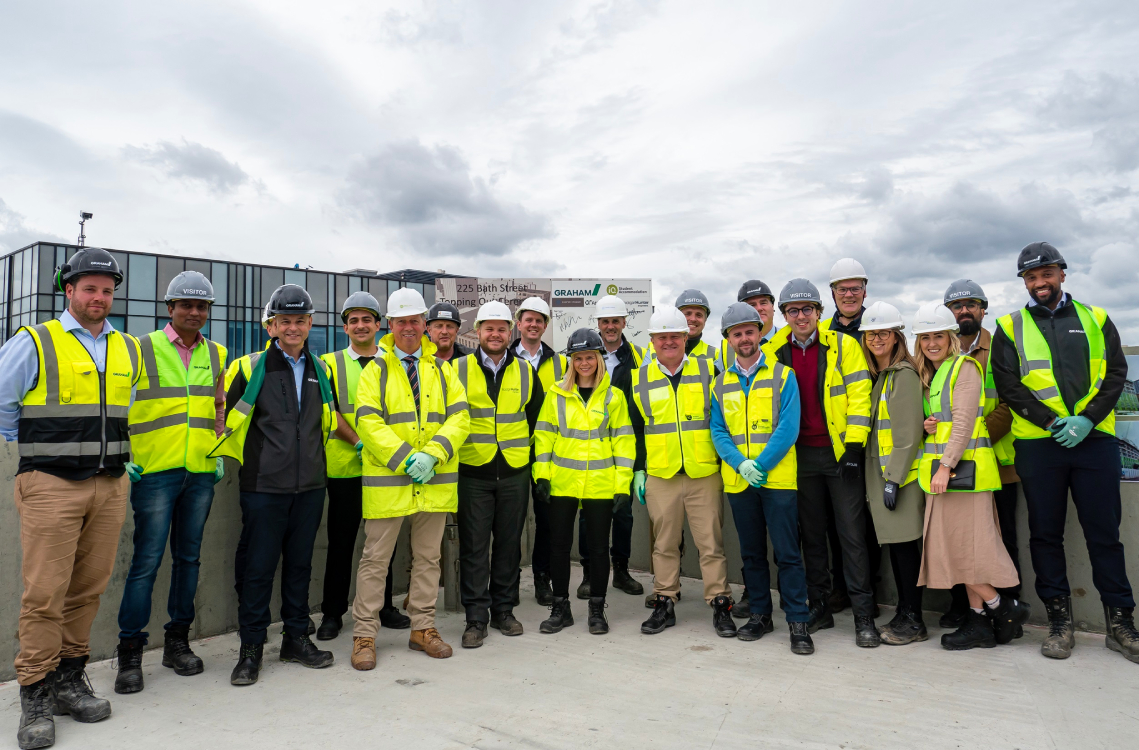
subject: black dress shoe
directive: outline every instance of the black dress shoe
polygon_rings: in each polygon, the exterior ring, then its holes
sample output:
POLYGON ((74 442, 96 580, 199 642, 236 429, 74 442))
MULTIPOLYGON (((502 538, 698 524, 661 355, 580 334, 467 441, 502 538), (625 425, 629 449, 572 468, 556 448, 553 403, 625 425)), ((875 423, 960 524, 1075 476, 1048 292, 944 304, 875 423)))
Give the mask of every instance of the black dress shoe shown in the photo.
POLYGON ((240 647, 238 661, 231 673, 231 684, 235 686, 242 686, 255 684, 258 680, 263 656, 263 644, 252 644, 243 642, 240 647))
POLYGON ((118 665, 118 670, 114 686, 114 692, 121 694, 128 694, 142 691, 144 687, 143 673, 141 668, 142 658, 145 642, 140 638, 138 639, 120 639, 116 654, 118 665))
POLYGON ((534 575, 535 597, 538 603, 543 606, 549 606, 553 603, 552 583, 549 573, 536 572, 534 575))
POLYGON ((55 744, 55 726, 52 714, 51 675, 36 683, 20 687, 21 717, 17 735, 18 745, 21 750, 33 750, 50 747, 55 744))
POLYGON ((878 631, 874 623, 874 619, 869 615, 856 615, 854 619, 856 632, 856 645, 865 648, 874 648, 881 645, 881 639, 878 631))
POLYGON ((834 627, 834 620, 833 615, 830 610, 826 598, 822 599, 809 601, 809 618, 807 624, 807 629, 809 633, 814 633, 821 629, 828 629, 834 627))
POLYGON ((85 672, 85 666, 88 656, 63 658, 53 675, 52 685, 55 701, 53 710, 56 715, 68 714, 76 721, 84 723, 92 723, 100 721, 110 716, 112 711, 110 701, 95 696, 90 681, 85 672))
POLYGON ((512 611, 506 611, 492 614, 490 622, 490 626, 500 631, 503 635, 510 636, 515 636, 522 635, 524 631, 523 627, 519 620, 515 617, 512 611))
POLYGON ((165 632, 163 655, 161 663, 164 667, 171 668, 180 676, 190 676, 202 673, 204 669, 204 661, 192 651, 188 641, 188 628, 171 628, 165 632))
POLYGON ((644 593, 644 586, 630 575, 628 569, 628 560, 624 558, 613 558, 612 562, 613 568, 613 587, 629 595, 640 595, 644 593))
POLYGON ((800 655, 808 655, 813 654, 815 650, 812 640, 808 631, 807 623, 799 622, 788 623, 790 635, 790 646, 793 653, 800 655))
POLYGON ((733 603, 730 597, 721 595, 722 596, 715 597, 712 603, 713 613, 713 624, 716 634, 721 637, 736 637, 737 633, 737 628, 731 616, 731 612, 733 603))
POLYGON ((976 613, 970 609, 965 621, 957 631, 941 635, 941 644, 945 649, 957 651, 975 648, 993 648, 997 646, 992 621, 984 615, 976 613))
POLYGON ((668 596, 656 595, 653 614, 641 625, 641 632, 645 634, 655 634, 663 632, 666 628, 674 626, 676 622, 673 601, 668 596))
POLYGON ((382 627, 392 629, 409 629, 411 624, 411 619, 393 606, 382 608, 379 612, 379 619, 382 627))
POLYGON ((298 663, 306 667, 317 669, 331 666, 334 662, 333 652, 318 649, 310 639, 307 633, 299 637, 291 636, 286 633, 282 639, 279 661, 298 663))
POLYGON ((1027 620, 1031 609, 1027 604, 1003 595, 996 608, 991 610, 986 603, 982 607, 992 620, 995 640, 998 645, 1009 644, 1015 636, 1017 628, 1021 627, 1027 620))
POLYGON ((343 626, 343 621, 341 616, 325 614, 322 618, 320 625, 316 632, 317 640, 324 641, 335 639, 339 634, 343 626))
POLYGON ((752 641, 759 640, 763 635, 773 632, 774 627, 771 615, 751 613, 748 622, 739 627, 737 631, 737 637, 743 641, 752 641))
POLYGON ((566 627, 572 626, 574 622, 568 597, 559 597, 555 596, 553 603, 550 608, 552 615, 540 624, 540 632, 548 634, 556 633, 566 627))

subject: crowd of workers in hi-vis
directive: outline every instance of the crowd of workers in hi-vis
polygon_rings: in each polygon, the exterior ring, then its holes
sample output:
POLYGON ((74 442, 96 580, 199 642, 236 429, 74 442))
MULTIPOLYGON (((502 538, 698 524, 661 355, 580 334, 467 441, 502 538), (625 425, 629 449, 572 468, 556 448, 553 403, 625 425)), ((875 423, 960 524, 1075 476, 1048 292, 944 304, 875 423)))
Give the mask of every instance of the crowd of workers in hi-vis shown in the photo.
POLYGON ((676 624, 685 518, 697 553, 714 635, 756 642, 774 630, 767 538, 773 547, 778 597, 794 654, 814 654, 813 632, 834 627, 834 612, 851 607, 858 647, 901 646, 927 640, 922 589, 951 589, 953 605, 940 617, 944 649, 992 648, 1020 638, 1030 607, 1021 597, 1015 514, 1018 482, 1026 499, 1036 593, 1048 614, 1043 656, 1068 659, 1076 643, 1063 540, 1069 492, 1074 501, 1107 622, 1106 647, 1139 663, 1139 642, 1121 538, 1120 460, 1112 415, 1128 370, 1117 330, 1104 311, 1064 293, 1066 261, 1053 245, 1039 241, 1022 249, 1016 263, 1028 303, 984 329, 987 297, 976 280, 958 279, 910 320, 911 351, 902 314, 886 300, 866 305, 869 275, 854 259, 840 259, 830 272, 831 318, 820 290, 803 277, 787 281, 777 296, 764 281, 746 280, 720 319, 720 350, 701 338, 713 310, 706 295, 692 288, 651 314, 646 349, 625 340, 625 302, 611 295, 596 302, 596 328, 573 330, 562 353, 542 341, 552 313, 542 298, 527 298, 514 313, 502 301, 485 302, 475 316, 476 349, 459 347, 460 310, 402 287, 387 299, 388 333, 379 340, 381 305, 365 291, 350 295, 340 311, 349 347, 315 358, 306 347, 315 305, 304 287, 285 283, 264 307, 267 348, 229 362, 226 348, 202 336, 215 296, 208 278, 191 270, 174 277, 165 296, 170 324, 139 339, 114 329, 107 318, 123 273, 109 251, 81 247, 55 275, 69 305, 58 319, 20 329, 0 350, 0 432, 19 446, 15 496, 20 522, 23 585, 16 662, 22 709, 19 747, 46 748, 55 742, 54 715, 95 723, 112 713, 86 677, 90 629, 111 574, 128 502, 134 513, 133 552, 118 616, 116 693, 140 692, 155 578, 168 543, 172 562, 162 665, 187 676, 205 669, 189 644, 204 529, 226 456, 238 463, 242 528, 234 565, 241 647, 229 681, 236 686, 257 683, 270 624, 275 571, 281 564, 281 661, 330 668, 335 658, 313 642, 338 638, 351 608, 351 668, 374 670, 377 650, 395 643, 383 630, 409 630, 408 647, 437 659, 453 656, 435 626, 442 542, 449 513, 458 519, 462 648, 478 648, 489 637, 523 635, 518 606, 523 532, 532 498, 536 529, 531 562, 535 596, 550 612, 537 630, 548 635, 576 626, 569 581, 575 523, 584 577, 576 591, 589 633, 606 635, 608 586, 634 596, 646 593, 628 571, 634 503, 644 505, 649 519, 653 581, 641 634, 660 634, 676 624), (320 626, 310 618, 309 581, 327 494, 327 540, 320 626), (723 542, 725 494, 740 541, 744 594, 733 600, 723 542), (403 524, 410 525, 410 583, 402 609, 392 602, 392 563, 403 524), (875 591, 885 546, 899 597, 893 618, 879 625, 875 591), (361 558, 353 560, 361 522, 365 538, 361 558), (787 325, 772 325, 777 306, 787 325))

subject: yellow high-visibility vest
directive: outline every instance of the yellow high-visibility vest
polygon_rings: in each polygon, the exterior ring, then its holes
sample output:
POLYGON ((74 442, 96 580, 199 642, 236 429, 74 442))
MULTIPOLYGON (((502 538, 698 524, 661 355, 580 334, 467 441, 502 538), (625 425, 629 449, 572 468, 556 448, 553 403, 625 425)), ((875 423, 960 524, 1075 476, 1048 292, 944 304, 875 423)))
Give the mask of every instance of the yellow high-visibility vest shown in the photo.
MULTIPOLYGON (((745 392, 736 372, 723 371, 715 377, 713 389, 734 444, 747 459, 759 458, 779 423, 782 387, 794 370, 763 354, 763 360, 752 379, 749 390, 745 392)), ((764 486, 773 489, 797 489, 797 458, 793 445, 778 465, 768 472, 767 481, 764 486)), ((737 493, 745 491, 750 484, 727 462, 721 462, 721 474, 726 492, 737 493)))
MULTIPOLYGON (((979 363, 970 357, 959 355, 953 359, 944 361, 939 367, 931 383, 925 411, 926 417, 935 416, 939 420, 934 434, 926 436, 918 470, 918 479, 923 490, 929 494, 933 462, 941 458, 951 436, 953 423, 952 405, 954 389, 962 366, 972 366, 977 368, 978 374, 982 374, 979 363)), ((975 483, 973 488, 968 490, 948 490, 952 492, 976 492, 997 490, 1001 488, 1001 484, 997 462, 984 419, 983 395, 977 402, 971 438, 960 460, 970 460, 975 462, 975 483)))
MULTIPOLYGON (((895 371, 889 371, 885 373, 886 380, 881 391, 877 406, 877 437, 879 457, 879 468, 884 478, 886 473, 886 468, 894 446, 892 435, 891 421, 888 404, 889 394, 892 393, 895 371)), ((901 486, 908 485, 917 478, 921 456, 921 449, 916 454, 911 466, 901 486)))
MULTIPOLYGON (((352 429, 356 430, 356 418, 355 403, 359 378, 363 369, 358 360, 348 355, 348 349, 323 354, 321 358, 329 368, 329 380, 336 394, 338 409, 338 418, 343 418, 352 429)), ((355 446, 335 437, 327 441, 325 448, 327 475, 331 478, 353 478, 362 476, 362 461, 357 455, 355 446)))
POLYGON ((712 360, 688 357, 683 366, 679 386, 675 391, 655 357, 632 371, 632 400, 645 422, 644 434, 647 458, 646 467, 648 474, 665 479, 673 477, 682 468, 690 478, 699 478, 713 475, 719 468, 719 460, 713 444, 710 430, 711 386, 714 375, 712 360))
POLYGON ((497 396, 497 402, 490 397, 485 376, 479 363, 477 351, 460 358, 454 365, 457 377, 466 392, 470 417, 469 433, 459 452, 460 463, 475 466, 481 466, 493 460, 498 450, 502 451, 504 458, 511 467, 520 468, 528 462, 531 439, 525 409, 533 394, 533 368, 526 361, 516 357, 505 367, 497 396))
POLYGON ((540 364, 537 374, 542 386, 543 392, 548 392, 551 386, 557 383, 561 383, 568 368, 568 360, 565 355, 556 352, 553 356, 548 358, 540 364))

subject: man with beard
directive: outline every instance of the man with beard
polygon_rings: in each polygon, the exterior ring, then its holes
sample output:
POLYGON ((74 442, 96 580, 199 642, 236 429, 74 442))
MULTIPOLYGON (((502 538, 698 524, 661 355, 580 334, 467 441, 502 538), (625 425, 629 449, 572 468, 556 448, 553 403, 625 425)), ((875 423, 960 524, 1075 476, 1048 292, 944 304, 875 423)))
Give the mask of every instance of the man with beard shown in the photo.
POLYGON ((1031 298, 1026 306, 998 319, 991 360, 997 393, 1012 409, 1016 472, 1021 479, 1027 504, 1031 553, 1037 593, 1046 605, 1050 630, 1041 647, 1047 658, 1068 658, 1075 643, 1070 592, 1064 549, 1064 534, 1069 490, 1085 537, 1095 584, 1104 606, 1107 633, 1104 645, 1139 664, 1139 635, 1132 620, 1135 602, 1126 571, 1124 548, 1118 536, 1122 512, 1120 490, 1121 460, 1115 433, 1114 407, 1124 387, 1128 370, 1117 330, 1103 309, 1084 305, 1062 291, 1066 266, 1063 256, 1047 241, 1026 245, 1018 259, 1018 271, 1031 298))
MULTIPOLYGON (((962 353, 975 359, 980 365, 986 377, 985 408, 985 422, 999 462, 1002 488, 994 492, 999 525, 1004 545, 1019 574, 1020 570, 1017 548, 1017 531, 1015 517, 1018 479, 1014 465, 1013 437, 1011 433, 1012 415, 1007 404, 997 398, 989 365, 992 335, 981 324, 987 312, 988 301, 981 286, 969 279, 960 279, 949 285, 944 296, 944 304, 954 315, 959 328, 958 336, 962 353)), ((940 626, 949 629, 959 628, 968 616, 969 606, 965 585, 959 584, 952 588, 952 607, 941 617, 940 626)), ((1008 589, 998 589, 1000 595, 1020 599, 1020 584, 1008 589)), ((1022 629, 1017 628, 1017 638, 1023 634, 1022 629)))
POLYGON ((435 358, 451 362, 470 353, 456 342, 461 324, 461 318, 459 310, 449 303, 441 302, 435 304, 428 310, 427 319, 427 332, 430 339, 437 347, 435 358))

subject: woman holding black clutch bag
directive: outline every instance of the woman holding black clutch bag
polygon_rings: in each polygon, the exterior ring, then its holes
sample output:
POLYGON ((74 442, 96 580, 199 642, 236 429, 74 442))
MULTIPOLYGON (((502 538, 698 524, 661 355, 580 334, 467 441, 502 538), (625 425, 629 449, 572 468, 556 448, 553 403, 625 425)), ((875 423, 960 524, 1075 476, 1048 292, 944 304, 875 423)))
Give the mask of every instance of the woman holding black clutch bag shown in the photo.
POLYGON ((921 569, 918 583, 929 588, 948 589, 959 583, 966 585, 971 611, 959 630, 942 635, 942 646, 949 650, 988 648, 1011 641, 1016 628, 1028 618, 1028 606, 1008 597, 1002 598, 995 588, 1017 585, 1018 575, 1001 539, 992 491, 1001 487, 998 465, 984 421, 983 375, 978 362, 961 354, 955 317, 943 304, 921 306, 912 328, 917 337, 915 360, 925 391, 925 442, 917 476, 927 496, 921 569))

